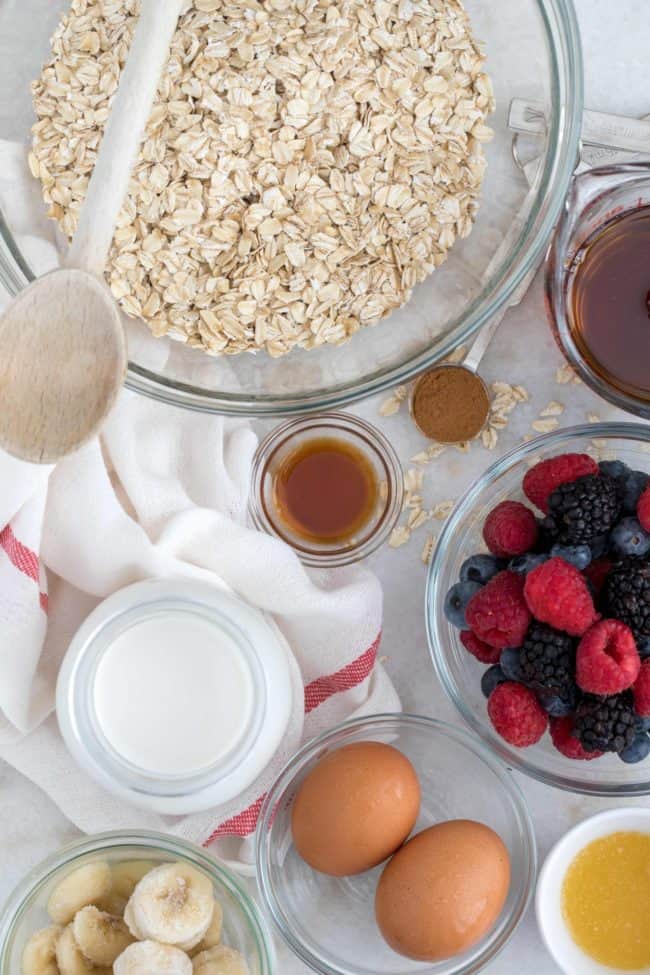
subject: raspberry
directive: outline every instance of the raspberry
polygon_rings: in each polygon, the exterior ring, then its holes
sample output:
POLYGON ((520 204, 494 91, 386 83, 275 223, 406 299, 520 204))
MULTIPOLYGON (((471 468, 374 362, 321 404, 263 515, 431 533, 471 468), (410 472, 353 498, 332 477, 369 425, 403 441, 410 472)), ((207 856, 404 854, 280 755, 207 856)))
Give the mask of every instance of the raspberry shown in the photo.
POLYGON ((493 647, 501 649, 521 646, 531 619, 524 597, 524 580, 522 576, 506 570, 497 574, 478 592, 472 598, 467 606, 465 615, 467 623, 479 639, 493 647))
POLYGON ((495 730, 509 743, 517 747, 525 747, 536 743, 545 732, 548 724, 548 718, 532 691, 520 684, 513 682, 507 682, 498 685, 492 692, 488 701, 488 713, 495 730))
POLYGON ((495 507, 486 518, 483 529, 483 537, 490 551, 495 555, 502 558, 509 558, 526 553, 533 548, 537 540, 538 532, 537 524, 533 514, 525 505, 515 501, 504 501, 495 507))
POLYGON ((573 732, 574 720, 572 716, 559 717, 550 719, 550 732, 551 738, 557 750, 566 757, 575 760, 591 760, 600 757, 605 753, 598 751, 587 752, 573 732))
POLYGON ((562 484, 573 481, 582 476, 589 474, 599 474, 598 464, 586 454, 568 453, 540 462, 528 471, 524 478, 523 489, 528 499, 547 515, 548 513, 548 500, 551 494, 562 484))
POLYGON ((607 577, 612 567, 612 563, 606 558, 600 558, 592 562, 583 570, 583 574, 592 585, 596 595, 599 595, 604 587, 607 577))
POLYGON ((633 689, 634 707, 636 714, 642 717, 650 717, 650 659, 647 659, 642 662, 639 674, 634 684, 633 689))
POLYGON ((637 518, 645 532, 650 532, 650 483, 644 490, 639 499, 637 506, 637 518))
POLYGON ((599 618, 586 582, 581 573, 573 566, 559 558, 553 558, 542 564, 526 576, 524 592, 526 601, 531 612, 538 621, 547 623, 555 629, 564 631, 573 636, 582 636, 599 618))
POLYGON ((633 634, 626 625, 616 620, 607 619, 597 623, 589 629, 580 642, 576 655, 576 682, 583 691, 600 696, 609 696, 618 694, 632 686, 638 677, 640 668, 640 660, 633 634))
POLYGON ((501 649, 490 646, 481 640, 471 631, 461 631, 460 636, 461 642, 468 652, 476 658, 479 662, 486 664, 495 664, 499 662, 501 649))

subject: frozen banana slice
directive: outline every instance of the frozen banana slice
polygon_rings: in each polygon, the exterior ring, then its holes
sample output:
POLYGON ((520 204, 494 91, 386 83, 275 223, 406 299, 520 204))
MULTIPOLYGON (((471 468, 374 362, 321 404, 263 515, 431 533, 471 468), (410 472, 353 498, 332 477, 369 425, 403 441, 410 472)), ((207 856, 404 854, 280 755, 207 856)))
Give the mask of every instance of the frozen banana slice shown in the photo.
POLYGON ((192 964, 188 956, 181 950, 175 947, 150 940, 146 940, 131 944, 116 960, 113 967, 113 975, 192 975, 192 964))
POLYGON ((117 897, 123 898, 125 907, 136 886, 143 877, 156 867, 156 863, 152 861, 140 860, 125 861, 115 864, 111 867, 112 883, 111 893, 117 897))
POLYGON ((215 900, 212 919, 209 926, 202 939, 191 952, 191 957, 217 945, 221 942, 223 920, 223 911, 220 903, 215 900))
POLYGON ((72 925, 68 925, 61 934, 56 944, 56 960, 60 975, 110 975, 110 968, 95 966, 85 958, 74 937, 72 925))
POLYGON ((200 942, 209 928, 214 912, 214 901, 211 881, 203 874, 188 864, 179 862, 162 865, 149 872, 137 885, 126 907, 124 919, 133 935, 140 940, 147 939, 189 950, 200 942))
POLYGON ((52 925, 32 934, 28 940, 23 951, 21 967, 22 975, 59 975, 56 959, 56 944, 63 930, 60 925, 52 925))
POLYGON ((77 913, 72 923, 73 934, 76 942, 86 959, 96 966, 112 966, 115 960, 134 940, 124 921, 120 918, 99 910, 90 904, 77 913))
POLYGON ((249 969, 246 961, 240 952, 226 945, 217 945, 195 956, 192 963, 194 975, 249 975, 249 969))
POLYGON ((66 876, 54 889, 48 901, 47 910, 52 920, 59 924, 65 925, 71 922, 78 911, 89 904, 93 904, 99 901, 109 893, 111 886, 111 873, 109 865, 102 861, 95 861, 86 864, 76 869, 66 876))

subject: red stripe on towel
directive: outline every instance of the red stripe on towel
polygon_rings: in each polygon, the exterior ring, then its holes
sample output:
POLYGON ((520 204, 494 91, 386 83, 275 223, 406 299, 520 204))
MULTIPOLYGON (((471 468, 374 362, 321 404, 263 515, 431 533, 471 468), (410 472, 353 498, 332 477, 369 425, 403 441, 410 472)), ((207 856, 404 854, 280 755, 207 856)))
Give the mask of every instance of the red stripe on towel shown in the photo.
POLYGON ((223 823, 215 830, 204 844, 206 846, 219 837, 232 835, 233 836, 245 837, 251 834, 255 831, 258 818, 266 795, 263 795, 245 810, 223 823))
MULTIPOLYGON (((332 696, 357 686, 370 676, 375 663, 381 638, 381 632, 374 642, 360 657, 333 674, 316 679, 305 687, 305 714, 309 713, 332 696)), ((246 837, 254 833, 265 796, 263 795, 246 809, 218 826, 203 845, 207 846, 218 838, 226 836, 246 837)))
POLYGON ((363 682, 370 674, 375 664, 381 637, 380 633, 374 642, 360 657, 333 674, 316 679, 305 687, 305 714, 309 713, 335 694, 346 691, 363 682))
MULTIPOLYGON (((37 554, 26 546, 16 538, 10 525, 8 523, 0 533, 0 546, 16 569, 39 585, 40 579, 39 559, 37 554)), ((40 591, 40 604, 43 611, 47 613, 48 607, 48 594, 40 591)))

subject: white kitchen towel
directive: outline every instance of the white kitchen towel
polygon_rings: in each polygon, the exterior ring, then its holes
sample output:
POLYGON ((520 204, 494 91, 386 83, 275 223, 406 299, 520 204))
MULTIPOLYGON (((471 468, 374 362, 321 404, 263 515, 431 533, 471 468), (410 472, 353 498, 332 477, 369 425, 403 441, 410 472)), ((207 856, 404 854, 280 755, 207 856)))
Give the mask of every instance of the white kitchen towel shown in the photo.
MULTIPOLYGON (((364 713, 399 710, 399 699, 376 658, 380 635, 382 596, 377 578, 360 566, 328 571, 306 571, 289 547, 247 527, 247 500, 256 438, 247 422, 191 413, 147 400, 125 390, 100 437, 52 469, 25 464, 0 454, 0 756, 39 784, 79 828, 89 832, 112 828, 145 827, 163 829, 204 844, 216 844, 216 852, 232 861, 250 862, 252 835, 262 798, 281 766, 303 740, 348 717, 364 713), (150 577, 194 579, 228 587, 251 604, 271 614, 284 637, 293 672, 295 708, 285 740, 265 772, 239 800, 203 813, 171 819, 131 807, 109 795, 77 768, 65 749, 53 713, 55 684, 59 665, 74 631, 98 601, 127 584, 150 577)), ((51 229, 32 202, 4 193, 2 186, 18 184, 7 167, 26 167, 23 150, 0 142, 0 203, 26 252, 36 251, 55 265, 57 254, 51 229)), ((25 177, 25 196, 34 189, 25 177)))

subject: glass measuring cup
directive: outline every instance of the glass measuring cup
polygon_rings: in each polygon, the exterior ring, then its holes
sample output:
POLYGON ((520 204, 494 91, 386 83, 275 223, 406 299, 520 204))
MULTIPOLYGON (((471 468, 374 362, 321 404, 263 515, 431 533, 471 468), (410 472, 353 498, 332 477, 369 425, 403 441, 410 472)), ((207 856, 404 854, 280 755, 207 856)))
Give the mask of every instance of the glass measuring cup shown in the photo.
MULTIPOLYGON (((594 358, 580 333, 573 311, 574 290, 577 272, 590 242, 616 219, 644 207, 650 207, 650 162, 610 166, 591 170, 575 177, 548 253, 545 274, 545 294, 547 311, 554 336, 566 358, 586 384, 607 401, 626 411, 650 420, 650 361, 647 370, 647 388, 627 383, 594 358)), ((650 290, 650 268, 648 268, 648 286, 650 290)))

